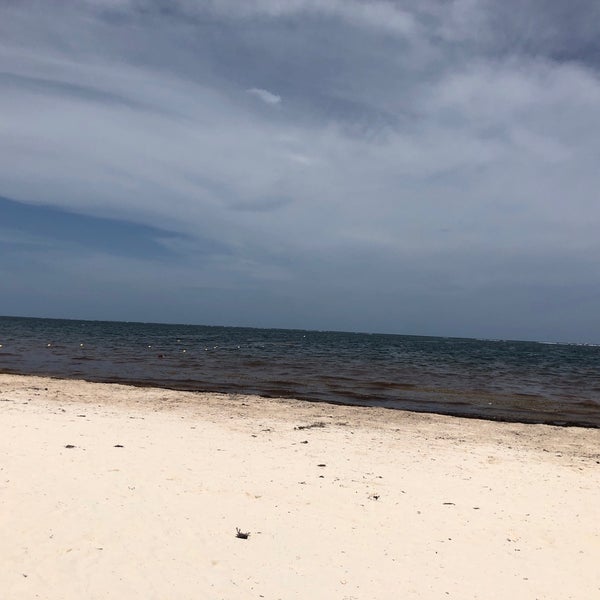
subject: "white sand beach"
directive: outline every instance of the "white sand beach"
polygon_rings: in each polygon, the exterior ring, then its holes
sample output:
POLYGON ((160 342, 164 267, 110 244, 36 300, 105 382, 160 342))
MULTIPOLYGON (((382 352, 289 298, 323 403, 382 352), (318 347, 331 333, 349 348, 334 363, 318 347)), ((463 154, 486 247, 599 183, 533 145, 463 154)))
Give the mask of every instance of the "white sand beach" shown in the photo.
POLYGON ((194 393, 0 374, 0 598, 8 600, 155 599, 436 599, 592 599, 600 596, 600 430, 500 423, 372 408, 362 408, 253 397, 194 393), (248 539, 236 538, 236 528, 249 533, 248 539))

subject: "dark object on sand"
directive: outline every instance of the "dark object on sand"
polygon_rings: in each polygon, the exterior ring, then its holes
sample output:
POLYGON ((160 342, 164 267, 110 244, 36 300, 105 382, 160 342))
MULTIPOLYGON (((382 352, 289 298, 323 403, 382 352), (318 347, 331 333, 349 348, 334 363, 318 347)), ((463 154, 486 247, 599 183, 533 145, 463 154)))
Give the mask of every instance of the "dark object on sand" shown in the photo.
POLYGON ((65 448, 70 449, 75 448, 76 446, 71 444, 67 444, 66 446, 65 444, 65 448))
POLYGON ((117 444, 113 446, 116 448, 123 448, 124 446, 120 444, 117 444))
POLYGON ((236 538, 244 539, 248 539, 250 535, 250 532, 243 532, 238 528, 236 528, 236 538))
POLYGON ((325 422, 317 421, 319 422, 314 422, 310 424, 306 425, 295 426, 294 429, 297 430, 304 430, 314 428, 319 428, 324 427, 327 425, 325 422))
POLYGON ((319 467, 326 467, 326 464, 322 463, 317 465, 319 467))

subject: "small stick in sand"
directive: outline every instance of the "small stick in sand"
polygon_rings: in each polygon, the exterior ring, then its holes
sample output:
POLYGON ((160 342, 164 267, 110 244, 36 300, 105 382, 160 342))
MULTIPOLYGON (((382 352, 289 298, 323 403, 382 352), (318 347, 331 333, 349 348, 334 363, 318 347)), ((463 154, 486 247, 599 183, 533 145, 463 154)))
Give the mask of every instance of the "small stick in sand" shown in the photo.
POLYGON ((238 528, 236 528, 236 537, 242 539, 248 539, 249 535, 250 537, 250 532, 243 532, 238 528))

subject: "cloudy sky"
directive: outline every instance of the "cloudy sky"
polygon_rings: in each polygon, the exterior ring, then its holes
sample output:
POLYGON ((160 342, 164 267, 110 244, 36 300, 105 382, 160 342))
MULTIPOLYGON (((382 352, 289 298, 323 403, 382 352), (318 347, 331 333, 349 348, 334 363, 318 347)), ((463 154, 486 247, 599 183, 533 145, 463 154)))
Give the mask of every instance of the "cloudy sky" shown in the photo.
POLYGON ((600 3, 594 0, 209 0, 0 0, 0 314, 550 340, 600 342, 600 3))

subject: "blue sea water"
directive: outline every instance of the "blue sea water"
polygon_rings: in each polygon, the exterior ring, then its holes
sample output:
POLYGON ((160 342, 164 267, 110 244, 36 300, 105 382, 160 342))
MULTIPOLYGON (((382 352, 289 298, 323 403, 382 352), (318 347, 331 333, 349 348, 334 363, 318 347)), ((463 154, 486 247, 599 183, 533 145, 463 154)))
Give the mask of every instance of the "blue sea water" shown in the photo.
POLYGON ((189 390, 243 393, 428 412, 522 422, 600 427, 600 347, 594 346, 529 342, 292 330, 0 317, 0 373, 37 374, 189 390))

